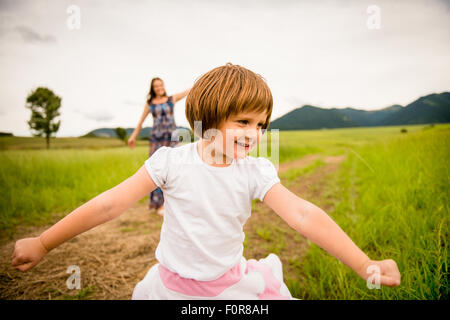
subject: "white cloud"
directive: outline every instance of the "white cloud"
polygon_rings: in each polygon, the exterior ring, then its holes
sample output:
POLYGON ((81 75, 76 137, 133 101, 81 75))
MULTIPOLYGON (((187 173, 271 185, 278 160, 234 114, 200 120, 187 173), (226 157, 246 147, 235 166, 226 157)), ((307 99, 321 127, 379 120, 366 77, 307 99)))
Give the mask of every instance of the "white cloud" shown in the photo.
POLYGON ((88 119, 93 120, 97 122, 108 122, 114 119, 114 115, 108 110, 105 110, 95 109, 89 112, 81 111, 77 111, 81 114, 88 119))
POLYGON ((36 31, 29 27, 27 26, 22 25, 15 27, 15 29, 21 36, 25 42, 30 42, 30 43, 34 42, 47 43, 53 44, 51 43, 56 43, 57 41, 55 37, 51 35, 44 35, 40 34, 36 31))

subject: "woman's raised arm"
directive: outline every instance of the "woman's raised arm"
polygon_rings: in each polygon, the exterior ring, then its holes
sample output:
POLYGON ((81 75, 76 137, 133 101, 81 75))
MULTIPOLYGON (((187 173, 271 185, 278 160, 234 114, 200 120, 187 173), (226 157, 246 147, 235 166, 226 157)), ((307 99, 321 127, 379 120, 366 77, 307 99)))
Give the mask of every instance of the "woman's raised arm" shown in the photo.
POLYGON ((191 89, 191 88, 187 90, 173 95, 172 98, 173 96, 173 102, 175 103, 180 100, 187 96, 189 92, 191 89))
POLYGON ((136 140, 140 132, 144 121, 150 112, 148 107, 148 103, 146 103, 137 127, 136 127, 128 140, 128 144, 130 148, 134 148, 136 143, 136 140))

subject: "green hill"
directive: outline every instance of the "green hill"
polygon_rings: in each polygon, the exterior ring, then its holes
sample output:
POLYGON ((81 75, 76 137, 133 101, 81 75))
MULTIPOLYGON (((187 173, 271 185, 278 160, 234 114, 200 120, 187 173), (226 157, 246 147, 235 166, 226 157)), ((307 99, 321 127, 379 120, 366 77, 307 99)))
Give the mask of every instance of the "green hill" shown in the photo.
POLYGON ((344 114, 339 112, 334 109, 324 109, 308 105, 306 105, 301 108, 293 110, 282 117, 271 122, 270 129, 290 130, 309 129, 332 128, 354 127, 358 125, 344 114))
POLYGON ((450 122, 450 92, 445 92, 440 94, 431 94, 420 98, 383 120, 379 125, 391 125, 414 124, 437 123, 445 123, 450 122))
MULTIPOLYGON (((102 137, 113 138, 117 138, 117 136, 115 132, 115 128, 100 128, 92 131, 82 136, 83 137, 102 137)), ((145 127, 143 128, 142 128, 139 134, 139 139, 148 139, 150 133, 151 127, 145 127)), ((134 129, 135 128, 125 128, 128 137, 129 136, 131 135, 134 129)), ((186 129, 190 131, 190 129, 183 127, 176 127, 179 129, 186 129)))
POLYGON ((360 110, 351 108, 339 109, 333 109, 346 115, 350 119, 351 119, 356 123, 361 126, 376 126, 382 121, 398 111, 403 107, 399 105, 395 105, 379 110, 372 111, 360 110))
POLYGON ((362 127, 373 126, 399 125, 437 123, 446 123, 450 122, 450 92, 445 92, 440 94, 431 94, 418 99, 404 107, 399 105, 393 105, 389 107, 378 110, 370 111, 348 108, 339 109, 337 108, 326 109, 308 105, 296 109, 271 122, 270 129, 289 130, 302 130, 328 128, 362 127))

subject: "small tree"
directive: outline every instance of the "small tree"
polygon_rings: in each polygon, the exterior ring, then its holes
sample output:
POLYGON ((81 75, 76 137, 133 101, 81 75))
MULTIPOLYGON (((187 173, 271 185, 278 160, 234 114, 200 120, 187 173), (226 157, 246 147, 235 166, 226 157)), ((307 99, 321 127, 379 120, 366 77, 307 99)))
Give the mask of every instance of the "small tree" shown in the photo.
POLYGON ((27 122, 34 136, 38 136, 40 137, 45 136, 47 149, 50 149, 50 137, 52 133, 56 133, 59 129, 61 122, 62 121, 54 122, 55 118, 61 114, 58 111, 61 105, 61 98, 53 93, 50 89, 43 87, 39 87, 29 94, 26 100, 26 107, 31 110, 31 119, 27 122))
POLYGON ((126 143, 127 143, 127 138, 126 140, 127 136, 126 131, 125 129, 121 127, 117 127, 116 129, 115 127, 115 132, 118 138, 126 143))

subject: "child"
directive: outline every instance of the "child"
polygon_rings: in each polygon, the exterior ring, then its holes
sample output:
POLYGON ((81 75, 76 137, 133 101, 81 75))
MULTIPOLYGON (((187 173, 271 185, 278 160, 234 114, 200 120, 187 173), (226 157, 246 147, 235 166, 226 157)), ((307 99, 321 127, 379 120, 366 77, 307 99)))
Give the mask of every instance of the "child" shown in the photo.
POLYGON ((258 75, 240 66, 229 64, 210 71, 197 80, 186 99, 186 116, 195 133, 201 140, 173 148, 162 147, 155 152, 134 175, 115 187, 103 193, 81 206, 36 238, 30 238, 17 241, 12 261, 13 266, 22 271, 28 270, 37 264, 45 254, 65 241, 100 224, 115 218, 137 201, 158 187, 163 190, 165 199, 165 212, 159 244, 156 250, 157 265, 152 266, 142 281, 137 284, 133 293, 132 299, 293 299, 283 280, 282 266, 278 256, 271 254, 261 260, 246 260, 243 256, 244 224, 251 214, 251 200, 259 198, 294 229, 330 253, 352 269, 365 280, 370 276, 367 270, 376 270, 381 285, 398 286, 400 282, 400 273, 394 260, 373 261, 369 259, 335 223, 325 212, 313 204, 295 195, 283 186, 272 163, 263 157, 254 158, 246 155, 259 143, 263 130, 268 129, 273 103, 271 92, 264 80, 258 75))

